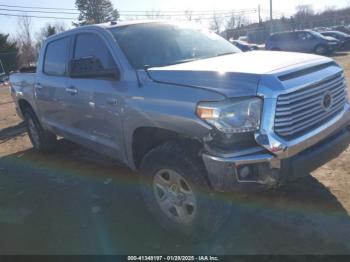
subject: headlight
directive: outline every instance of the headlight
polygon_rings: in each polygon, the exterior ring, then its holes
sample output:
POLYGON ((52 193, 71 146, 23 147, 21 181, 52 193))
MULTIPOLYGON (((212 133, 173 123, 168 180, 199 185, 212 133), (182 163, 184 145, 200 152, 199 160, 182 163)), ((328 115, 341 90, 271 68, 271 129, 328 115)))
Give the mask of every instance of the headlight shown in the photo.
POLYGON ((220 131, 227 134, 253 132, 259 130, 261 121, 262 101, 260 98, 249 98, 245 99, 233 99, 227 100, 220 102, 202 102, 198 104, 197 109, 197 113, 198 117, 199 117, 215 127, 220 131))

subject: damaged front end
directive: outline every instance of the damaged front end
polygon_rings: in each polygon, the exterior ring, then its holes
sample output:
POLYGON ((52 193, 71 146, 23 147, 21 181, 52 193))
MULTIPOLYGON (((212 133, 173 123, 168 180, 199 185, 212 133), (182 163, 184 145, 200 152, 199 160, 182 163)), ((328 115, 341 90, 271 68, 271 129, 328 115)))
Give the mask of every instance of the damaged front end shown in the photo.
POLYGON ((215 130, 205 138, 206 150, 202 157, 212 184, 217 191, 229 191, 244 188, 253 188, 251 189, 277 187, 287 182, 307 175, 314 170, 336 157, 346 149, 350 142, 350 106, 347 98, 346 85, 341 68, 334 64, 327 64, 322 67, 318 66, 314 68, 271 77, 263 77, 259 87, 258 95, 263 101, 261 120, 258 130, 237 134, 229 134, 215 130))

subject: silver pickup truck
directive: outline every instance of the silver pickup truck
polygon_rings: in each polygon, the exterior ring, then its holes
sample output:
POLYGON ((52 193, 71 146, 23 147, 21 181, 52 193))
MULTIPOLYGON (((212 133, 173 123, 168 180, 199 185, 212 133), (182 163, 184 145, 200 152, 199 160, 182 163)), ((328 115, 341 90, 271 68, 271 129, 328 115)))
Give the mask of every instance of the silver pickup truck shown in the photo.
POLYGON ((193 25, 167 22, 134 22, 118 24, 112 23, 77 28, 49 38, 43 46, 35 73, 12 74, 10 78, 12 96, 16 103, 18 113, 25 121, 30 138, 35 149, 45 153, 53 150, 58 136, 62 137, 116 159, 139 173, 142 195, 151 212, 166 229, 197 239, 209 236, 227 220, 231 210, 220 196, 223 192, 259 190, 277 187, 304 176, 338 155, 346 149, 350 141, 350 112, 345 81, 342 68, 331 59, 310 54, 258 51, 243 53, 227 41, 213 33, 193 25))

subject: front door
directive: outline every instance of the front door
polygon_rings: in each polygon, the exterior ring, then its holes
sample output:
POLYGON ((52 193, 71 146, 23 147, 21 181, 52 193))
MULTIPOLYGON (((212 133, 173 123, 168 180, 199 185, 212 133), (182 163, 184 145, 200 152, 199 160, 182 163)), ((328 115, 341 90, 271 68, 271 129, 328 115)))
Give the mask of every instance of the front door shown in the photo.
POLYGON ((315 46, 316 46, 315 41, 316 41, 314 36, 313 36, 308 32, 299 32, 298 35, 298 39, 299 45, 297 45, 298 49, 295 51, 302 52, 312 52, 315 46))
MULTIPOLYGON (((109 77, 89 78, 79 77, 79 78, 69 78, 69 86, 70 92, 67 92, 67 99, 69 106, 69 110, 71 113, 71 126, 76 131, 78 142, 81 142, 95 150, 121 160, 122 152, 122 135, 121 106, 123 102, 123 94, 126 90, 126 84, 122 80, 109 77)), ((75 46, 73 56, 74 60, 92 57, 98 59, 101 63, 104 69, 118 70, 114 60, 103 37, 95 33, 84 33, 76 35, 75 46)))

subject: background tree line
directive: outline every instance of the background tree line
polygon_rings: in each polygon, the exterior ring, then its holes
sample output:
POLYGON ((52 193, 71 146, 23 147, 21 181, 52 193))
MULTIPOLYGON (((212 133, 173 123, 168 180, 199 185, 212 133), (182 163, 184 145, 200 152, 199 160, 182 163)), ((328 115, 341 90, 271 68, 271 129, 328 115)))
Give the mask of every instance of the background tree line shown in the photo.
MULTIPOLYGON (((18 26, 17 33, 13 35, 0 34, 0 58, 7 73, 17 70, 19 67, 35 65, 43 42, 49 37, 56 34, 64 31, 68 28, 65 24, 57 22, 45 25, 38 33, 33 34, 32 29, 32 19, 24 14, 23 16, 18 19, 18 26)), ((77 20, 78 22, 72 25, 77 27, 91 24, 95 24, 119 20, 119 14, 118 10, 114 8, 110 0, 76 0, 75 4, 80 13, 77 20)))
MULTIPOLYGON (((228 38, 249 35, 252 41, 263 43, 271 32, 271 27, 274 32, 280 31, 321 27, 327 27, 337 25, 350 25, 350 8, 337 9, 330 7, 322 12, 317 12, 309 5, 301 5, 296 8, 296 13, 292 16, 273 20, 273 27, 269 20, 263 21, 259 15, 259 23, 252 23, 249 16, 232 11, 230 15, 213 12, 212 16, 208 21, 208 17, 203 17, 190 10, 184 11, 183 16, 181 20, 185 20, 197 22, 205 22, 210 29, 228 38)), ((65 24, 57 22, 44 25, 38 33, 33 34, 32 29, 33 28, 31 19, 24 14, 18 21, 18 29, 16 34, 9 36, 0 33, 0 57, 7 72, 15 70, 22 66, 28 66, 35 65, 43 42, 49 37, 64 31, 69 27, 65 24)), ((92 24, 114 21, 120 20, 120 14, 114 7, 110 0, 75 0, 76 8, 80 11, 76 22, 71 25, 77 27, 92 24)), ((164 14, 160 11, 154 10, 147 12, 144 16, 148 19, 166 19, 171 18, 164 14)), ((133 19, 133 17, 128 17, 128 19, 133 19)))
MULTIPOLYGON (((300 5, 296 7, 296 13, 289 17, 282 16, 281 18, 272 20, 272 26, 271 21, 267 20, 256 23, 249 23, 249 21, 243 19, 244 22, 239 24, 235 23, 229 23, 225 28, 223 35, 228 38, 237 38, 241 36, 248 36, 251 41, 258 43, 264 43, 271 33, 292 30, 313 29, 317 28, 321 29, 334 28, 335 30, 342 31, 346 33, 350 33, 350 7, 339 9, 332 7, 327 7, 324 11, 316 12, 311 5, 300 5)), ((232 16, 231 20, 237 21, 237 17, 232 16)))

